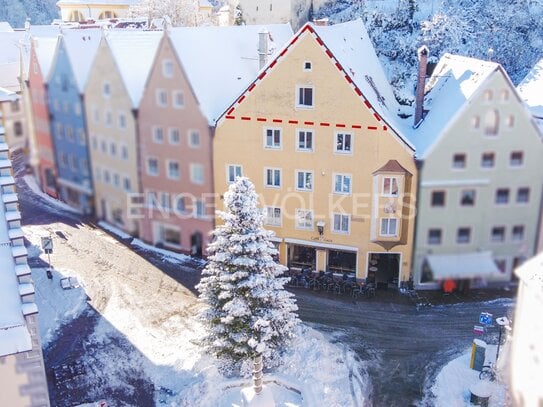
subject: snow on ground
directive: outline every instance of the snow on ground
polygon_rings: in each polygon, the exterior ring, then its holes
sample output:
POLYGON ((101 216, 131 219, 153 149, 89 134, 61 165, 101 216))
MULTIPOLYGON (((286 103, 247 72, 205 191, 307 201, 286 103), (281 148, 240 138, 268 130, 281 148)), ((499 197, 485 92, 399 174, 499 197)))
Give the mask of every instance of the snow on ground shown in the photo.
POLYGON ((162 255, 165 260, 176 263, 183 263, 190 259, 189 256, 177 253, 167 250, 163 249, 147 244, 137 238, 132 241, 132 245, 140 248, 144 250, 151 251, 162 255))
POLYGON ((76 214, 81 214, 81 212, 65 203, 50 196, 42 191, 33 175, 27 174, 23 178, 28 187, 32 190, 33 193, 39 196, 53 206, 63 211, 67 211, 76 214))
MULTIPOLYGON (((462 355, 452 360, 446 365, 442 369, 437 376, 435 382, 431 388, 431 405, 437 406, 458 407, 470 406, 470 387, 482 381, 479 378, 479 372, 470 368, 471 348, 468 348, 462 355)), ((488 387, 491 392, 491 396, 489 400, 489 407, 500 407, 506 405, 506 386, 497 381, 488 383, 488 387)), ((496 345, 487 345, 485 356, 486 358, 485 365, 495 361, 496 349, 496 345)))
MULTIPOLYGON (((83 366, 88 366, 86 380, 90 389, 87 399, 106 399, 109 404, 115 405, 117 392, 129 393, 142 384, 151 383, 150 391, 157 406, 226 407, 241 405, 240 389, 250 384, 250 379, 227 379, 219 374, 214 359, 203 351, 198 342, 204 330, 195 317, 201 305, 192 293, 146 260, 102 231, 86 225, 71 226, 59 223, 23 227, 26 236, 34 247, 35 256, 46 262, 48 257, 39 249, 40 236, 58 232, 67 238, 55 239, 55 250, 51 260, 56 269, 53 282, 47 279, 42 268, 33 270, 38 306, 43 324, 42 335, 45 344, 51 344, 54 333, 61 324, 67 324, 85 308, 86 301, 100 316, 90 337, 86 337, 84 348, 88 350, 79 359, 83 366), (74 275, 86 289, 62 290, 58 282, 61 275, 74 275)), ((312 328, 301 325, 285 357, 285 364, 275 371, 266 373, 265 379, 276 395, 277 406, 289 407, 322 405, 333 406, 363 406, 365 395, 369 394, 364 364, 358 361, 351 350, 340 344, 332 344, 329 339, 312 328)), ((177 255, 137 242, 137 247, 162 253, 167 260, 180 262, 187 256, 177 255)))
POLYGON ((101 228, 117 236, 122 239, 128 239, 132 238, 132 236, 118 228, 104 221, 101 221, 97 223, 101 228))
POLYGON ((67 289, 63 289, 60 285, 60 279, 64 277, 76 275, 72 272, 67 270, 53 270, 53 280, 47 279, 45 268, 32 268, 32 277, 35 287, 35 297, 39 312, 38 316, 40 335, 44 349, 53 340, 60 326, 74 319, 81 314, 87 306, 87 295, 82 287, 67 289))

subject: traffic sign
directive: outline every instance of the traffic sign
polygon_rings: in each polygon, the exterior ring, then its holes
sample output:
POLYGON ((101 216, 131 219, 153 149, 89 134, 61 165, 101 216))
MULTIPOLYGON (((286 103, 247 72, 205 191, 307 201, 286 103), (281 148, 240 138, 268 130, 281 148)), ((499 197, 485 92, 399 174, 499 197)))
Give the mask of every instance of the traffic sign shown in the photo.
POLYGON ((493 315, 489 313, 485 312, 482 312, 479 317, 479 323, 485 325, 492 325, 493 321, 493 315))
POLYGON ((53 241, 51 236, 46 236, 48 237, 41 237, 41 242, 42 248, 45 252, 47 254, 51 254, 53 250, 53 241))
POLYGON ((485 327, 483 326, 478 325, 474 325, 473 332, 475 334, 481 335, 485 333, 485 327))

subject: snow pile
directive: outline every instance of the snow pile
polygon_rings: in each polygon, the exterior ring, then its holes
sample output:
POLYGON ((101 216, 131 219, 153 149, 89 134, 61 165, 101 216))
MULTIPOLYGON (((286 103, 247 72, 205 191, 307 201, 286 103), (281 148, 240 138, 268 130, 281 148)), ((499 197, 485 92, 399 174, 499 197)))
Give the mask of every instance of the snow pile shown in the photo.
POLYGON ((48 195, 42 191, 37 183, 35 177, 32 175, 28 174, 23 177, 23 179, 27 185, 32 191, 35 194, 57 209, 75 214, 81 214, 81 212, 74 208, 61 201, 54 198, 48 195))
POLYGON ((128 239, 132 238, 132 236, 118 228, 104 221, 99 221, 98 224, 101 228, 113 234, 122 239, 128 239))
POLYGON ((156 246, 149 245, 138 239, 133 239, 131 244, 143 250, 150 251, 160 254, 164 260, 174 263, 180 264, 185 262, 190 259, 190 256, 155 247, 156 246))
MULTIPOLYGON (((431 401, 427 400, 429 404, 437 406, 470 406, 470 388, 480 382, 479 376, 479 372, 470 368, 471 347, 460 356, 454 359, 444 366, 438 375, 433 386, 431 388, 431 395, 426 397, 431 399, 431 401)), ((505 385, 496 381, 488 383, 488 389, 491 393, 489 401, 489 407, 500 407, 506 405, 506 390, 505 385)), ((496 345, 487 345, 485 354, 486 358, 485 365, 494 362, 496 353, 496 345)))

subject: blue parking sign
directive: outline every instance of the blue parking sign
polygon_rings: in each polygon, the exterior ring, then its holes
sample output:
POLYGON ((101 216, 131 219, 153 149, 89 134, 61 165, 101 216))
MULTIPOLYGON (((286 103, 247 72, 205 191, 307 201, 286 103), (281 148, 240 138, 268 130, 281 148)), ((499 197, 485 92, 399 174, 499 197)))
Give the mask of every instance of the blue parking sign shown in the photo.
POLYGON ((480 315, 479 320, 480 324, 487 325, 492 325, 493 321, 493 315, 489 313, 485 312, 482 312, 480 315))

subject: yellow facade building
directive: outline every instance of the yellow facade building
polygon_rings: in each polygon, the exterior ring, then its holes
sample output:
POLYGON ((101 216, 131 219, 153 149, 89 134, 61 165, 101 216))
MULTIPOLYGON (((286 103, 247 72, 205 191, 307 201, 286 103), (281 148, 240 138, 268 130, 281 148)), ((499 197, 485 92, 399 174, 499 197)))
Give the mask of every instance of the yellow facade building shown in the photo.
POLYGON ((281 262, 292 268, 309 267, 316 271, 326 270, 373 279, 381 286, 397 286, 410 278, 416 191, 416 172, 413 147, 401 134, 402 121, 398 116, 399 108, 361 20, 321 28, 307 23, 280 52, 278 57, 266 63, 258 77, 218 120, 213 146, 214 188, 220 199, 236 176, 243 175, 251 179, 260 195, 266 227, 275 232, 281 262))

